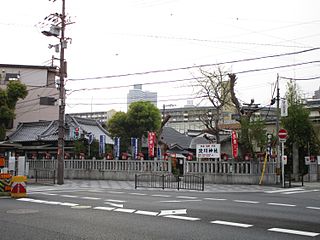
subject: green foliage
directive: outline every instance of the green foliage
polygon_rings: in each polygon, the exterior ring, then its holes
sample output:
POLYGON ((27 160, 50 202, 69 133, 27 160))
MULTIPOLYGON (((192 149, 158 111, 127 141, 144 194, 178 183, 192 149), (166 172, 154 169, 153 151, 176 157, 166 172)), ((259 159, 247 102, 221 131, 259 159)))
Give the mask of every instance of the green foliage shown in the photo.
POLYGON ((260 149, 260 151, 263 151, 266 146, 267 136, 266 138, 265 122, 259 118, 256 119, 252 118, 252 119, 247 116, 244 115, 240 117, 241 130, 239 138, 239 142, 241 147, 242 154, 249 153, 253 156, 254 156, 254 151, 253 144, 256 144, 260 149))
POLYGON ((127 114, 127 122, 130 128, 130 133, 132 137, 138 137, 147 136, 147 132, 149 131, 153 131, 157 132, 160 128, 161 122, 161 115, 159 109, 152 104, 151 102, 143 101, 138 101, 140 102, 135 102, 131 104, 130 105, 127 114))
POLYGON ((21 83, 20 81, 9 81, 9 82, 6 89, 0 89, 0 140, 4 139, 6 134, 5 129, 8 124, 15 116, 15 108, 16 104, 19 99, 24 99, 27 95, 28 93, 26 85, 21 83))
MULTIPOLYGON (((287 86, 287 91, 286 96, 288 100, 289 105, 288 112, 288 116, 281 119, 283 126, 288 132, 289 137, 286 143, 287 148, 291 150, 295 143, 299 150, 299 159, 303 159, 304 156, 311 154, 318 154, 320 147, 320 142, 313 125, 309 118, 310 111, 303 106, 301 98, 300 91, 297 85, 293 82, 289 82, 287 86)), ((292 155, 289 151, 288 156, 292 155)))
POLYGON ((120 137, 121 141, 121 151, 126 151, 130 143, 130 137, 138 137, 147 136, 147 131, 157 131, 160 129, 161 121, 161 115, 159 109, 150 102, 144 101, 139 101, 131 104, 130 105, 127 113, 121 112, 117 112, 107 123, 107 129, 110 133, 112 137, 120 137))

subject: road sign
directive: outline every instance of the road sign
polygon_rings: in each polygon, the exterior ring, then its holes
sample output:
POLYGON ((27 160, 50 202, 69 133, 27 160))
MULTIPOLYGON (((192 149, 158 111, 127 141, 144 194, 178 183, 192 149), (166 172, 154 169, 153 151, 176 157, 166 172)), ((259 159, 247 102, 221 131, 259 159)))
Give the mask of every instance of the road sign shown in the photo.
POLYGON ((288 135, 286 129, 280 129, 278 133, 278 136, 280 140, 285 140, 286 139, 288 135))

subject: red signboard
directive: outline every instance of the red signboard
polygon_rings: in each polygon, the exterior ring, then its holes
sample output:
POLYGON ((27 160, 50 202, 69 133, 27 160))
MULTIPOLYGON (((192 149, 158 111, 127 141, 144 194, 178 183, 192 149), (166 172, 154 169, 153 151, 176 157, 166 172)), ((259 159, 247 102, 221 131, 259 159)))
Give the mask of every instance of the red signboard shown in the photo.
POLYGON ((232 152, 233 158, 237 158, 238 156, 238 140, 237 135, 235 131, 232 131, 231 139, 232 143, 232 152))
POLYGON ((148 143, 149 157, 154 157, 154 152, 155 142, 156 136, 155 132, 148 132, 148 143))
POLYGON ((284 129, 280 129, 278 133, 278 137, 281 139, 286 139, 288 135, 286 130, 284 129))

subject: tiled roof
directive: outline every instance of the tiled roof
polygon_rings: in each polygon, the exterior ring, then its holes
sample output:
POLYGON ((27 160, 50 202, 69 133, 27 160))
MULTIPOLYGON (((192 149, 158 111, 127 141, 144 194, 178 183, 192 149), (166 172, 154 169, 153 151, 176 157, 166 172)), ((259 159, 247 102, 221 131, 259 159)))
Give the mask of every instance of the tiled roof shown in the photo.
MULTIPOLYGON (((18 126, 17 130, 10 135, 8 137, 11 142, 25 142, 40 141, 38 140, 45 141, 58 141, 58 120, 51 121, 35 122, 22 123, 18 126)), ((66 120, 66 124, 65 139, 70 141, 70 128, 80 127, 80 133, 86 134, 91 133, 95 136, 93 137, 98 140, 100 135, 106 135, 106 144, 113 144, 113 141, 105 129, 95 120, 86 119, 70 117, 68 114, 65 118, 66 120)))
POLYGON ((184 149, 188 149, 192 138, 183 134, 180 133, 174 129, 170 127, 164 127, 160 138, 161 142, 162 142, 168 145, 170 149, 170 146, 174 146, 175 144, 180 146, 184 149))

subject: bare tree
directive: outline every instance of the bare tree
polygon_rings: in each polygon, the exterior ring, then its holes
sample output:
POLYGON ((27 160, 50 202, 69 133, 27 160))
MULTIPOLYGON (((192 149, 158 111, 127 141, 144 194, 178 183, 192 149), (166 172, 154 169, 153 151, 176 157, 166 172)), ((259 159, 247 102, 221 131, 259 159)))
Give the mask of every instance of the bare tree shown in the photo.
POLYGON ((224 108, 233 105, 231 100, 229 75, 219 66, 217 69, 212 72, 210 72, 200 68, 200 72, 203 77, 196 78, 197 82, 197 86, 201 89, 196 93, 200 96, 210 101, 213 107, 213 108, 205 113, 199 117, 200 121, 204 124, 206 128, 206 132, 215 136, 217 144, 220 142, 220 138, 219 133, 221 130, 219 124, 222 119, 222 112, 224 108))

